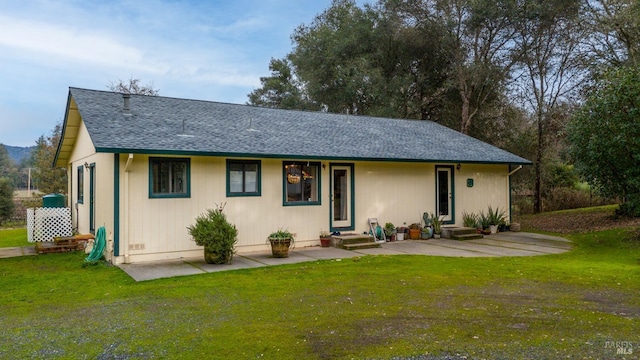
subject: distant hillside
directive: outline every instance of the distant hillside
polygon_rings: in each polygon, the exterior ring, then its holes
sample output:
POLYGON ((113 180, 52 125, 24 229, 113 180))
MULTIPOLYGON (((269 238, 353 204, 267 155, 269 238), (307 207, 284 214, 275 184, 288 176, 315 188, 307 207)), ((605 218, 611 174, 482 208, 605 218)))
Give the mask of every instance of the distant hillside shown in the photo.
POLYGON ((24 147, 18 147, 14 146, 4 145, 7 151, 9 156, 16 164, 20 164, 20 162, 24 159, 28 158, 35 147, 36 146, 24 147))

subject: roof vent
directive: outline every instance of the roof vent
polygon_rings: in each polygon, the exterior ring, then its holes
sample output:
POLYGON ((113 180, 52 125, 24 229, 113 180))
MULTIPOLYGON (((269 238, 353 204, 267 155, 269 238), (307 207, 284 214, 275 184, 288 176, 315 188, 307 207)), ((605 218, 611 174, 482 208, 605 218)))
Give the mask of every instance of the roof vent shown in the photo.
POLYGON ((130 94, 126 93, 123 93, 122 95, 124 102, 123 109, 123 113, 126 115, 131 115, 130 102, 130 94))

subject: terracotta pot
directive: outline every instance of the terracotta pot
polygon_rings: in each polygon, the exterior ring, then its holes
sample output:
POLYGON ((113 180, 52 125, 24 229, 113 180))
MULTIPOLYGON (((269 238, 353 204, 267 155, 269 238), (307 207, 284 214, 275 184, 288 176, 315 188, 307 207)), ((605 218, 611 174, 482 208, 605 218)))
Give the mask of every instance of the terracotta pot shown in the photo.
POLYGON ((412 240, 416 240, 420 239, 420 229, 409 229, 409 233, 411 241, 412 240))
POLYGON ((322 247, 330 247, 331 243, 331 237, 327 237, 325 238, 320 238, 321 246, 322 247))
POLYGON ((289 254, 289 250, 291 246, 291 239, 269 239, 271 245, 273 257, 278 258, 286 258, 289 254))

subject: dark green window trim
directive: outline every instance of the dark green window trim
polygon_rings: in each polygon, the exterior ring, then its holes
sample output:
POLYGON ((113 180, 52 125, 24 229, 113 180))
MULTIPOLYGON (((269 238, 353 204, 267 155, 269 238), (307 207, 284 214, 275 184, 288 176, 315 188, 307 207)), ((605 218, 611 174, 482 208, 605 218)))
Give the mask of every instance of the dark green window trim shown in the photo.
POLYGON ((114 156, 114 164, 113 177, 114 187, 113 200, 114 218, 113 247, 115 256, 120 256, 120 200, 120 154, 116 153, 114 156))
POLYGON ((226 197, 261 196, 261 160, 246 160, 226 159, 226 197), (232 192, 232 177, 236 177, 236 180, 239 180, 241 189, 235 189, 232 192), (253 179, 255 190, 254 192, 247 188, 251 186, 251 175, 249 175, 255 171, 255 179, 253 179))
POLYGON ((283 170, 283 206, 296 206, 321 205, 321 162, 295 161, 285 161, 282 166, 283 170), (295 194, 300 193, 300 200, 289 200, 293 197, 291 193, 295 194), (308 200, 302 200, 304 195, 308 195, 308 200))
POLYGON ((171 158, 149 157, 149 198, 190 198, 190 158, 171 158))
POLYGON ((77 167, 77 203, 79 204, 83 204, 84 198, 84 167, 85 166, 81 165, 77 167))
MULTIPOLYGON (((356 195, 355 188, 355 178, 354 163, 331 163, 329 167, 329 172, 330 176, 329 181, 330 183, 329 188, 329 192, 332 193, 334 185, 333 170, 334 167, 349 167, 351 176, 350 190, 351 194, 350 198, 351 206, 351 211, 350 215, 351 223, 349 226, 339 227, 330 226, 330 231, 346 231, 355 230, 355 221, 356 203, 355 199, 356 195)), ((331 225, 333 221, 334 210, 331 204, 329 214, 329 221, 331 225)))
POLYGON ((451 209, 449 209, 451 216, 451 220, 442 222, 446 225, 455 224, 455 190, 455 169, 453 165, 435 165, 435 173, 436 177, 435 182, 436 186, 435 193, 435 197, 436 201, 435 208, 438 209, 438 185, 437 187, 438 181, 438 169, 449 169, 450 179, 449 178, 451 189, 450 187, 451 201, 451 209))

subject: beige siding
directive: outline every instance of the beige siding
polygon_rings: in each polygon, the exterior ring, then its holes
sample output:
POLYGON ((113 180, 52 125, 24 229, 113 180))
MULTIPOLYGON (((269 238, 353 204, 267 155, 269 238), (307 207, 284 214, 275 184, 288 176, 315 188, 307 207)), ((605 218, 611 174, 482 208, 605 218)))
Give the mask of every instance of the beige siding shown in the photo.
MULTIPOLYGON (((283 159, 262 159, 261 197, 226 197, 226 159, 217 157, 191 157, 191 198, 149 198, 149 156, 135 154, 126 172, 127 155, 120 156, 120 179, 121 261, 139 261, 201 255, 202 249, 191 240, 186 229, 198 215, 219 204, 226 203, 225 211, 229 220, 239 228, 238 251, 267 250, 266 239, 269 233, 282 227, 296 233, 297 247, 317 245, 319 232, 330 228, 329 210, 330 198, 330 162, 322 161, 325 169, 321 169, 321 205, 295 206, 283 206, 283 159)), ((435 164, 378 162, 354 162, 355 197, 355 233, 368 231, 368 217, 377 217, 381 223, 392 222, 397 226, 421 221, 422 213, 435 211, 435 164)), ((461 225, 461 212, 486 210, 488 205, 507 209, 508 201, 507 165, 462 165, 460 171, 454 168, 455 192, 455 225, 461 225), (468 178, 474 179, 474 187, 468 188, 466 184, 468 178)))
POLYGON ((460 170, 455 170, 456 218, 456 225, 462 226, 462 211, 478 213, 481 211, 487 211, 488 206, 503 209, 508 217, 509 213, 509 200, 508 165, 478 165, 462 164, 460 170), (467 179, 473 179, 473 187, 467 187, 467 179))
POLYGON ((356 220, 356 232, 368 231, 368 218, 375 217, 383 227, 386 222, 391 222, 396 226, 402 226, 421 221, 422 215, 425 211, 433 212, 435 208, 435 168, 433 164, 413 163, 366 162, 355 164, 356 220))
POLYGON ((89 188, 89 171, 84 166, 85 163, 90 164, 95 162, 96 153, 84 123, 80 122, 76 140, 70 158, 70 163, 71 185, 70 194, 72 195, 70 200, 73 214, 73 223, 79 233, 84 234, 89 234, 89 188), (78 166, 83 166, 84 187, 83 188, 84 202, 78 205, 78 195, 77 191, 78 177, 77 170, 78 166))

